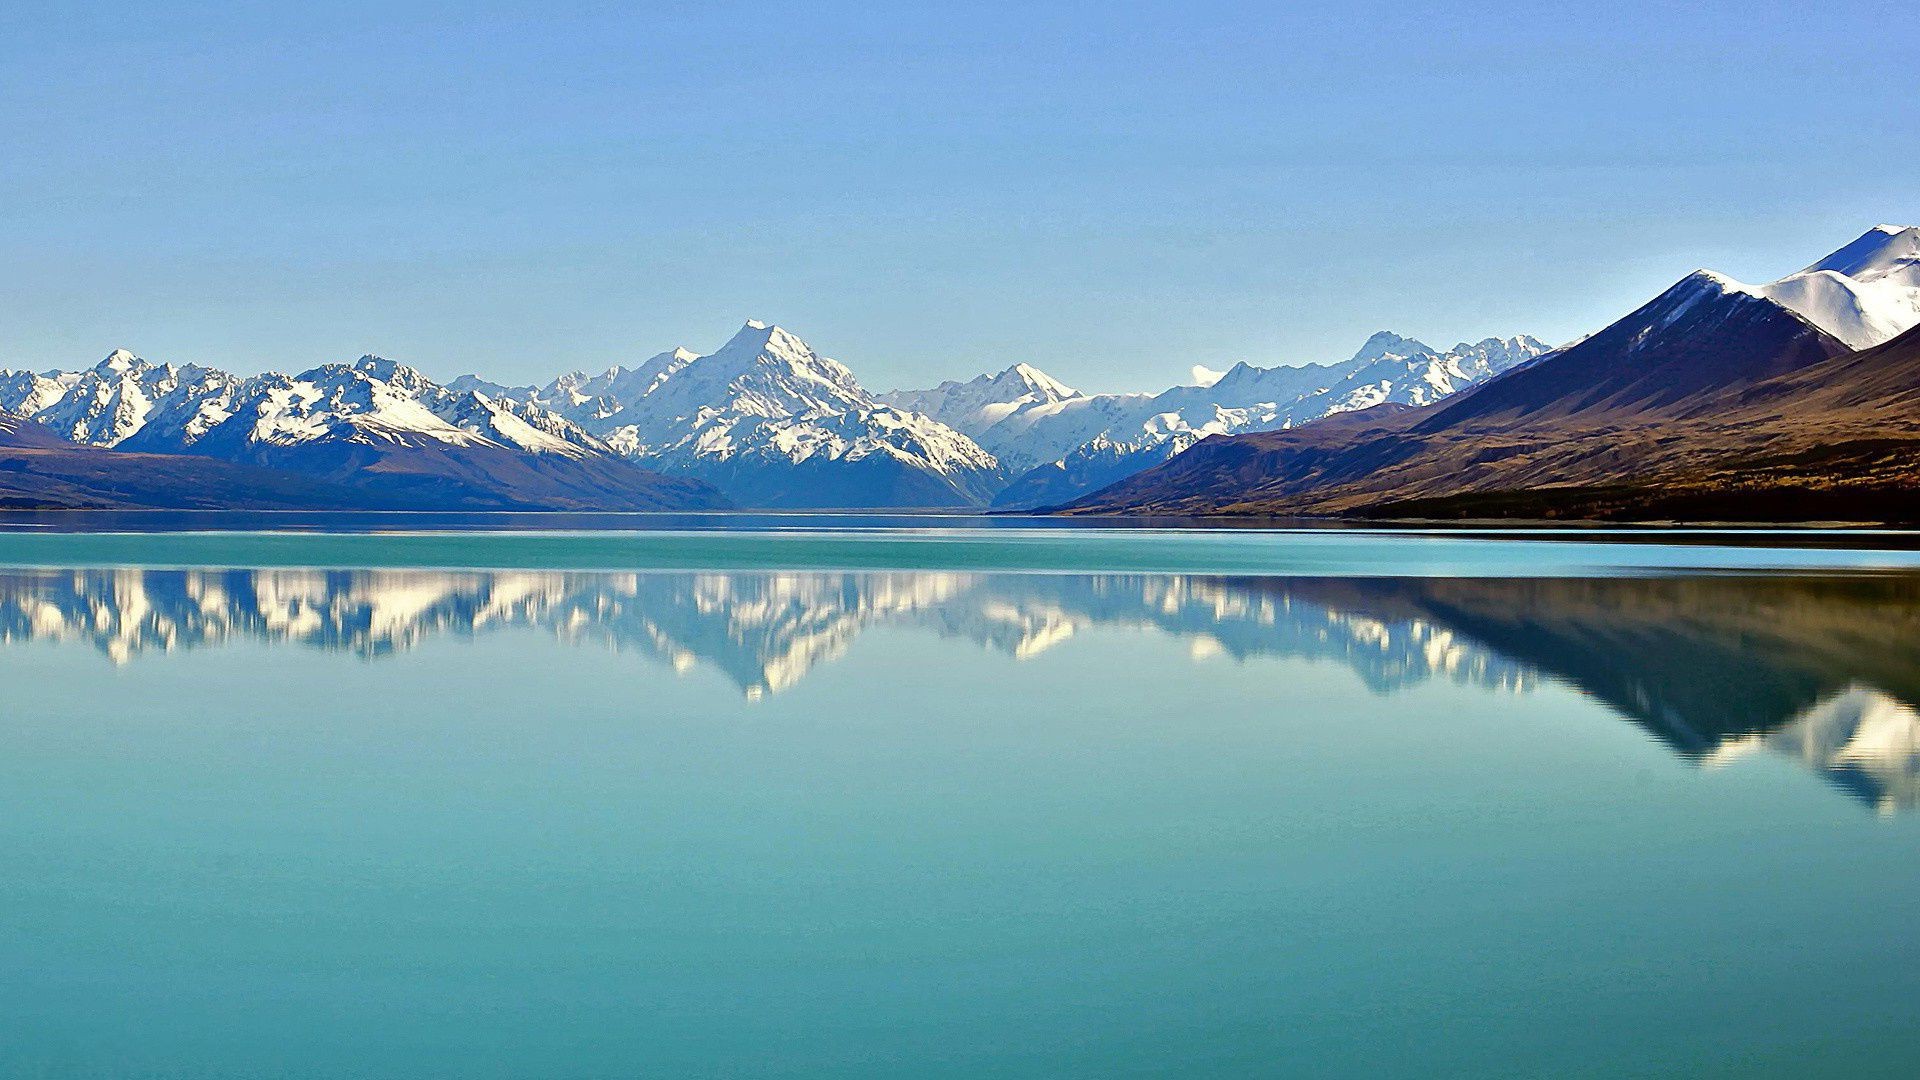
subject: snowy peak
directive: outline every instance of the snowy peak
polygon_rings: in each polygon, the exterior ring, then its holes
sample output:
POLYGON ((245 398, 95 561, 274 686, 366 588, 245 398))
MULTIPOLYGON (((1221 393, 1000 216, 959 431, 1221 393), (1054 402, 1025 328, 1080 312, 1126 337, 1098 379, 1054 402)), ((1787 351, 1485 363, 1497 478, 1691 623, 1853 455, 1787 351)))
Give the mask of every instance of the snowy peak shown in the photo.
POLYGON ((1034 413, 1034 421, 1018 429, 1019 440, 1001 440, 995 428, 987 444, 1003 461, 1034 462, 994 504, 1012 508, 1063 503, 1162 462, 1205 437, 1284 429, 1335 414, 1384 404, 1425 405, 1550 351, 1533 337, 1491 338, 1442 353, 1416 340, 1382 330, 1369 338, 1351 359, 1335 363, 1263 368, 1242 361, 1223 373, 1196 367, 1192 385, 1177 386, 1156 395, 1103 395, 1070 400, 1034 413))
POLYGON ((708 359, 757 360, 773 360, 803 367, 822 365, 841 366, 836 363, 819 356, 803 341, 780 326, 749 319, 737 333, 708 359))
POLYGON ((928 390, 896 390, 877 399, 895 407, 925 414, 977 440, 1011 417, 1087 396, 1027 363, 1016 363, 995 374, 982 374, 968 381, 947 380, 928 390))
POLYGON ((1013 364, 994 378, 993 382, 1001 388, 1019 387, 1044 399, 1055 401, 1080 396, 1080 391, 1064 384, 1032 365, 1022 362, 1013 364))
POLYGON ((1920 261, 1920 227, 1882 224, 1869 230, 1859 238, 1800 272, 1806 274, 1830 271, 1863 281, 1870 280, 1909 271, 1920 261))
POLYGON ((579 423, 592 423, 606 420, 656 387, 660 381, 699 359, 700 355, 684 348, 676 347, 647 359, 634 368, 616 365, 596 375, 575 371, 559 376, 532 396, 533 400, 579 423))
POLYGON ((1881 224, 1805 270, 1760 287, 1746 286, 1716 274, 1722 285, 1765 297, 1785 306, 1856 351, 1881 344, 1920 324, 1920 228, 1881 224))
POLYGON ((843 364, 815 353, 804 341, 780 327, 750 320, 719 351, 687 361, 650 392, 667 396, 683 407, 682 416, 691 415, 702 406, 725 408, 730 402, 760 416, 785 416, 810 411, 835 411, 872 404, 872 399, 843 364), (705 394, 696 405, 688 395, 705 394))
POLYGON ((1550 351, 1550 347, 1540 340, 1530 335, 1523 334, 1508 338, 1490 337, 1474 343, 1460 342, 1448 352, 1453 355, 1478 357, 1492 363, 1510 366, 1533 358, 1550 351))
POLYGON ((1759 317, 1762 309, 1789 314, 1804 324, 1812 321, 1760 287, 1752 286, 1715 271, 1700 269, 1688 274, 1639 309, 1602 331, 1627 334, 1627 348, 1640 352, 1665 350, 1675 339, 1703 339, 1724 331, 1742 317, 1759 317))
POLYGON ((126 349, 115 349, 96 365, 93 370, 103 375, 122 375, 151 368, 151 364, 126 349))
POLYGON ((256 446, 285 446, 335 439, 361 443, 466 446, 487 445, 577 458, 610 452, 579 427, 534 404, 478 389, 481 380, 467 378, 468 387, 456 390, 433 383, 413 367, 370 354, 350 364, 325 364, 294 376, 271 372, 246 378, 195 365, 155 364, 119 349, 94 367, 75 373, 0 373, 0 407, 14 409, 72 440, 99 446, 158 453, 202 452, 237 458, 256 446))
POLYGON ((0 407, 15 409, 73 441, 106 447, 120 446, 151 424, 200 430, 222 417, 221 408, 238 380, 229 375, 192 365, 154 364, 124 350, 116 350, 93 367, 77 372, 51 372, 44 376, 16 373, 0 378, 0 407))
POLYGON ((719 349, 705 356, 682 348, 659 354, 634 369, 614 368, 596 377, 577 373, 556 378, 536 399, 630 459, 708 479, 744 503, 755 505, 960 505, 985 502, 1002 480, 998 461, 962 433, 902 402, 883 402, 867 391, 845 365, 818 353, 796 335, 775 324, 750 319, 719 349))
POLYGON ((1403 357, 1421 354, 1437 353, 1434 349, 1417 340, 1404 337, 1389 331, 1382 330, 1372 334, 1350 360, 1357 362, 1364 362, 1392 356, 1403 357))
POLYGON ((843 364, 814 352, 803 340, 777 326, 750 321, 719 350, 693 359, 662 375, 643 396, 647 409, 629 405, 628 412, 640 411, 639 422, 644 428, 661 422, 678 423, 716 413, 775 418, 814 413, 833 413, 872 407, 875 401, 843 364))

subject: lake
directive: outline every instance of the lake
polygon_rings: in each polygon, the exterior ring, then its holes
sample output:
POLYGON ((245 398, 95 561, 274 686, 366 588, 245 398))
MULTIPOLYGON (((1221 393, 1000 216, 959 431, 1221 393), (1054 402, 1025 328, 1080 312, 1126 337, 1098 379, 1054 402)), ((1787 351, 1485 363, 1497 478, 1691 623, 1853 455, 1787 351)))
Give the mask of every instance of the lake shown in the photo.
POLYGON ((1920 932, 1920 554, 1903 534, 1419 532, 1066 528, 1013 519, 517 519, 13 515, 0 530, 0 1009, 0 1075, 25 1077, 1234 1076, 1910 1076, 1920 1053, 1920 932))

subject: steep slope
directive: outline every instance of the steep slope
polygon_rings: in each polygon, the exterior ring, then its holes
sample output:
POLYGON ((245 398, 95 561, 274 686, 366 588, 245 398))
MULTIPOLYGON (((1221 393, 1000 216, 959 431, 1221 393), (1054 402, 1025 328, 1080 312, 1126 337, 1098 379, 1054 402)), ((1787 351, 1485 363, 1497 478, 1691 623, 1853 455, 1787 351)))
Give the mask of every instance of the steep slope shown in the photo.
POLYGON ((1391 403, 1416 406, 1433 402, 1547 353, 1546 345, 1528 336, 1463 343, 1445 352, 1385 331, 1373 335, 1349 360, 1337 364, 1260 368, 1241 363, 1204 385, 1175 387, 1152 397, 1069 400, 1051 408, 1032 410, 1032 419, 1017 415, 982 436, 989 447, 1011 460, 1020 460, 1006 445, 1024 445, 1026 455, 1053 453, 1060 438, 1079 439, 1088 428, 1097 432, 1018 476, 994 501, 998 508, 1027 508, 1061 503, 1087 494, 1165 461, 1208 436, 1290 428, 1328 416, 1391 403), (1024 422, 1021 430, 1002 430, 1024 422))
POLYGON ((77 444, 18 414, 0 411, 0 508, 69 509, 159 508, 164 509, 398 509, 400 505, 347 487, 291 474, 189 456, 132 453, 77 444))
POLYGON ((1089 396, 1069 387, 1029 364, 1017 363, 997 374, 984 374, 965 382, 949 380, 927 390, 897 390, 877 397, 882 403, 931 417, 979 442, 992 428, 1015 415, 1038 407, 1089 396))
POLYGON ((228 404, 243 380, 225 373, 192 365, 154 364, 123 350, 116 350, 89 371, 42 376, 36 400, 0 401, 0 405, 21 410, 66 438, 97 446, 115 446, 146 429, 165 430, 171 439, 191 440, 225 417, 228 404), (59 388, 55 395, 48 384, 59 388))
POLYGON ((1037 466, 1017 477, 995 497, 993 505, 998 510, 1026 510, 1068 503, 1170 460, 1199 441, 1200 436, 1188 430, 1164 435, 1151 431, 1130 442, 1117 442, 1104 433, 1077 447, 1058 460, 1037 466))
POLYGON ((713 354, 699 355, 682 348, 659 354, 634 369, 616 368, 597 376, 567 375, 544 387, 534 402, 586 427, 623 456, 650 467, 711 482, 741 505, 785 507, 955 507, 983 505, 1006 481, 998 460, 966 436, 933 418, 885 404, 865 390, 847 367, 817 353, 784 328, 750 321, 713 354))
POLYGON ((1826 258, 1800 272, 1753 290, 1790 308, 1854 349, 1863 349, 1882 344, 1920 323, 1920 228, 1881 224, 1826 258))
POLYGON ((472 390, 458 393, 436 386, 412 369, 371 355, 352 365, 325 365, 296 376, 266 375, 254 380, 235 398, 228 417, 182 451, 270 467, 398 495, 418 505, 487 508, 638 510, 712 508, 725 503, 699 482, 665 477, 633 466, 573 424, 549 412, 472 390))
POLYGON ((36 421, 79 443, 143 454, 187 454, 296 473, 363 491, 362 501, 417 508, 654 510, 706 508, 725 504, 718 494, 689 479, 668 479, 627 462, 575 424, 529 402, 438 386, 413 369, 370 355, 351 365, 324 365, 296 376, 273 373, 247 378, 190 365, 155 364, 118 350, 89 371, 72 373, 9 373, 0 380, 0 406, 32 413, 36 421))
MULTIPOLYGON (((1780 503, 1841 482, 1842 476, 1898 482, 1883 463, 1831 454, 1833 440, 1858 431, 1858 418, 1822 409, 1794 374, 1850 381, 1889 362, 1885 350, 1849 358, 1844 345, 1778 303, 1719 276, 1701 271, 1598 334, 1434 407, 1388 412, 1369 409, 1290 431, 1205 441, 1166 464, 1083 499, 1077 509, 1161 513, 1540 515, 1648 516, 1686 508, 1659 497, 1686 488, 1714 498, 1689 504, 1698 517, 1827 517, 1843 507, 1833 499, 1808 499, 1798 512, 1780 503), (1830 445, 1827 471, 1769 473, 1761 459, 1805 452, 1821 441, 1830 445)), ((1850 514, 1871 510, 1875 520, 1894 509, 1863 496, 1844 498, 1850 514)))

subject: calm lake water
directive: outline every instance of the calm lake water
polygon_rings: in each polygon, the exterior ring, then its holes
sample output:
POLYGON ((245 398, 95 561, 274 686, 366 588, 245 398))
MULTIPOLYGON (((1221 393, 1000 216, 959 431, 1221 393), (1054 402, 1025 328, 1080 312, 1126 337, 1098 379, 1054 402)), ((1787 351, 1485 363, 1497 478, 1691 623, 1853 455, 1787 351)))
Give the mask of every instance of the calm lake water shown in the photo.
POLYGON ((482 533, 482 523, 299 521, 312 534, 205 531, 192 519, 160 532, 75 532, 71 520, 12 519, 0 537, 0 1075, 11 1077, 1248 1076, 1911 1076, 1920 1057, 1920 556, 1900 539, 1634 535, 1618 541, 1331 532, 1079 530, 919 519, 848 532, 816 519, 604 531, 547 519, 482 533))

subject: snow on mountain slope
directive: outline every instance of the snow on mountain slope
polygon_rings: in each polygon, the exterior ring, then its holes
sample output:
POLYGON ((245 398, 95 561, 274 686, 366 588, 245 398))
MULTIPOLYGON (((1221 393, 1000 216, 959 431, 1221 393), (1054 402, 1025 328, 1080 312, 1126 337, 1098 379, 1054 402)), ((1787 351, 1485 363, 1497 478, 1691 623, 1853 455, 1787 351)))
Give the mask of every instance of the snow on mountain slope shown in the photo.
POLYGON ((635 366, 562 375, 542 387, 505 385, 472 374, 438 385, 412 368, 373 356, 290 375, 271 373, 244 378, 202 367, 157 365, 120 351, 85 372, 0 373, 0 405, 36 418, 63 436, 95 445, 159 453, 185 452, 259 462, 265 449, 337 443, 373 447, 500 448, 518 453, 582 460, 608 454, 696 477, 724 478, 749 500, 789 505, 930 506, 984 504, 1014 476, 1042 465, 1093 475, 1158 462, 1206 435, 1279 427, 1390 399, 1420 404, 1543 350, 1531 339, 1494 339, 1442 353, 1394 334, 1377 334, 1345 364, 1264 369, 1242 364, 1159 394, 1085 394, 1024 363, 966 381, 874 396, 845 368, 780 327, 751 321, 708 356, 677 347, 635 366))
POLYGON ((1797 273, 1762 286, 1740 286, 1746 290, 1777 301, 1856 350, 1884 343, 1920 323, 1920 227, 1880 225, 1832 254, 1797 273))
POLYGON ((0 405, 15 409, 73 441, 99 446, 117 446, 151 424, 199 434, 224 418, 226 406, 241 380, 226 373, 192 365, 154 364, 123 350, 117 350, 87 371, 39 374, 11 373, 1 378, 0 405))
POLYGON ((948 507, 986 504, 1006 481, 996 459, 962 434, 924 416, 882 405, 875 408, 785 417, 745 417, 728 424, 724 432, 711 428, 707 442, 688 459, 687 471, 714 484, 743 505, 794 508, 948 507))
POLYGON ((577 371, 559 377, 532 395, 531 400, 582 425, 619 425, 614 417, 628 405, 642 398, 665 379, 701 357, 687 349, 677 347, 652 357, 633 369, 615 366, 598 375, 577 371))
POLYGON ((218 456, 246 446, 288 446, 320 441, 338 441, 364 444, 478 446, 495 442, 479 430, 484 423, 457 410, 450 394, 413 369, 379 357, 367 356, 353 364, 326 364, 294 376, 271 373, 252 379, 233 401, 229 418, 189 446, 218 456), (437 404, 469 422, 464 425, 442 417, 433 407, 437 404))
POLYGON ((1384 330, 1371 336, 1350 359, 1339 364, 1265 368, 1239 363, 1209 384, 1174 387, 1157 395, 1112 395, 1068 400, 1018 414, 982 434, 982 442, 1006 462, 1036 461, 995 500, 998 507, 1015 509, 1050 504, 1059 497, 1075 498, 1164 461, 1206 436, 1282 429, 1338 413, 1390 403, 1422 406, 1546 353, 1549 348, 1532 337, 1490 338, 1443 352, 1384 330))
POLYGON ((907 410, 922 413, 977 440, 989 429, 1022 410, 1087 396, 1026 363, 1017 363, 995 375, 984 374, 965 382, 949 380, 927 390, 898 390, 878 396, 881 402, 907 410))
POLYGON ((847 367, 819 354, 783 328, 751 320, 721 348, 705 356, 680 348, 654 356, 634 369, 616 367, 596 376, 576 373, 558 378, 541 390, 534 402, 576 422, 634 461, 714 482, 743 505, 866 507, 981 505, 1004 484, 1004 472, 991 454, 941 421, 883 403, 865 390, 847 367))
POLYGON ((370 355, 353 364, 325 364, 295 376, 273 373, 244 378, 197 366, 157 365, 118 350, 93 368, 79 373, 0 374, 0 406, 16 409, 72 441, 124 451, 209 457, 320 477, 332 483, 382 488, 381 497, 416 498, 424 505, 633 510, 716 505, 717 495, 687 481, 671 481, 630 464, 579 426, 533 403, 468 388, 457 390, 435 384, 410 367, 370 355))
POLYGON ((274 374, 257 377, 234 401, 231 416, 188 448, 189 452, 306 473, 343 483, 374 483, 432 503, 483 507, 627 510, 709 508, 724 501, 701 483, 666 478, 630 463, 573 423, 537 406, 470 390, 458 392, 434 384, 414 369, 370 355, 353 364, 329 364, 292 377, 274 374))
POLYGON ((155 364, 119 349, 90 370, 39 375, 17 371, 0 375, 0 406, 31 417, 64 437, 95 446, 164 453, 191 449, 218 428, 226 439, 237 438, 228 421, 245 414, 245 440, 284 445, 327 437, 399 442, 420 438, 458 447, 487 442, 532 453, 579 457, 607 449, 575 424, 534 405, 472 389, 456 390, 434 384, 412 368, 370 355, 351 365, 327 364, 295 376, 271 373, 245 378, 194 365, 155 364))
POLYGON ((45 375, 27 371, 0 371, 0 409, 27 417, 36 416, 64 396, 81 376, 77 373, 50 372, 45 375))
POLYGON ((609 379, 609 389, 623 383, 644 389, 601 423, 604 436, 634 456, 686 461, 704 457, 728 457, 741 448, 730 435, 735 424, 748 419, 778 419, 810 414, 827 415, 875 408, 876 403, 844 365, 813 352, 805 343, 780 327, 752 321, 713 354, 682 359, 685 349, 661 355, 628 376, 609 379))
POLYGON ((1116 442, 1103 433, 1068 452, 1060 460, 1036 466, 1016 478, 994 498, 994 507, 1002 509, 1024 509, 1061 505, 1163 463, 1193 445, 1201 437, 1187 430, 1162 438, 1143 437, 1127 443, 1116 442))

